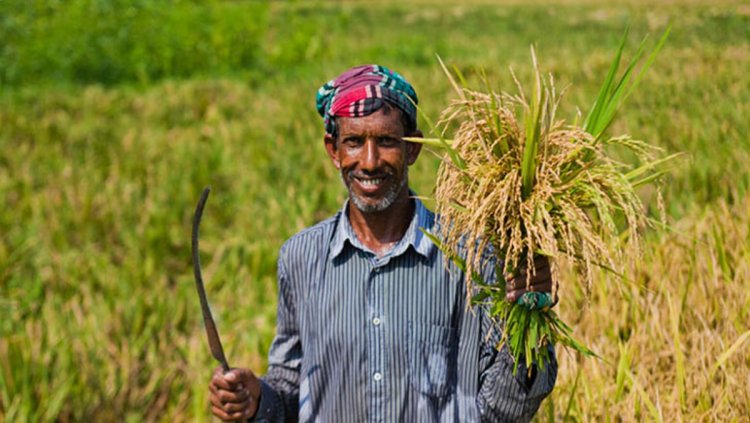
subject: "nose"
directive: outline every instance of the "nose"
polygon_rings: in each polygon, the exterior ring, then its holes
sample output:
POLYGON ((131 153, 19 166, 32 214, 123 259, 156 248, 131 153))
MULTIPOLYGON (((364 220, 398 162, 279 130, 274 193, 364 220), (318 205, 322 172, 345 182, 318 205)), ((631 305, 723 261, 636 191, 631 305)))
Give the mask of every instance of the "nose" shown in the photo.
POLYGON ((362 151, 363 155, 360 162, 360 168, 365 171, 374 171, 378 168, 379 164, 379 153, 377 143, 374 139, 366 139, 364 147, 362 151))

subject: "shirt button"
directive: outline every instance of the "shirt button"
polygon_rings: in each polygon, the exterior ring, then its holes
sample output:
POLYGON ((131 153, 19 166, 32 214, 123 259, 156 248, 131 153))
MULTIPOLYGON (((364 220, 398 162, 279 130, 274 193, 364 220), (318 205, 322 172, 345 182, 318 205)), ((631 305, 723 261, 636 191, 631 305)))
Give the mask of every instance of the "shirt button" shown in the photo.
POLYGON ((378 382, 382 380, 382 374, 378 372, 376 372, 375 374, 374 372, 373 379, 377 382, 378 382))
POLYGON ((381 321, 379 317, 375 317, 374 319, 373 317, 372 324, 375 326, 379 326, 381 322, 381 321))

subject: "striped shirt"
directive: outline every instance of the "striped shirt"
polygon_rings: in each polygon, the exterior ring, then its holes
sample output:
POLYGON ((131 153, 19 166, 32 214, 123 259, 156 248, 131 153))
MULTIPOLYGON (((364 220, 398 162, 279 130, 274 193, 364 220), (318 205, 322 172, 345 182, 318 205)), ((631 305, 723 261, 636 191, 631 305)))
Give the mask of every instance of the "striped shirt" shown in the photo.
MULTIPOLYGON (((436 217, 415 198, 415 213, 403 238, 386 255, 378 256, 363 245, 354 233, 346 213, 347 203, 338 214, 293 236, 281 249, 278 265, 279 295, 276 336, 270 349, 268 372, 261 380, 261 397, 256 421, 388 422, 529 421, 554 386, 557 370, 555 358, 545 371, 528 377, 522 364, 514 376, 512 360, 506 351, 496 349, 497 336, 482 308, 467 308, 463 274, 455 268, 446 269, 441 251, 420 231, 433 229, 436 217)), ((494 277, 493 272, 485 272, 488 278, 494 277)))

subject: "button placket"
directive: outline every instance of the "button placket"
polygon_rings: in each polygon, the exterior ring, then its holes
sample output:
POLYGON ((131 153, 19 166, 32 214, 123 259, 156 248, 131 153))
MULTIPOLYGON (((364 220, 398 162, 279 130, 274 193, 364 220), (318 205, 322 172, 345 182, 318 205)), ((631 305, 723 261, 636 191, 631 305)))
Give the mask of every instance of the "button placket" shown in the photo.
POLYGON ((372 397, 370 402, 371 408, 371 421, 380 421, 379 417, 385 405, 386 385, 384 381, 384 335, 382 327, 383 322, 382 318, 384 299, 384 263, 373 260, 370 264, 368 297, 369 320, 370 324, 367 331, 368 342, 370 379, 372 397))

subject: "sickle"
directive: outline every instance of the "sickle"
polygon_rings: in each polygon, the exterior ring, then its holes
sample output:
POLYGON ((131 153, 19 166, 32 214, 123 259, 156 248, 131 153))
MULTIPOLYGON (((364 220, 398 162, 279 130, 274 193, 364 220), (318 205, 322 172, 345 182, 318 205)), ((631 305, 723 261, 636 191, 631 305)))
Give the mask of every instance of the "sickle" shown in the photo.
POLYGON ((210 192, 210 187, 206 187, 203 191, 195 211, 192 229, 192 251, 194 275, 197 289, 200 300, 202 314, 210 348, 212 354, 215 359, 220 362, 225 373, 231 370, 227 362, 219 336, 207 299, 203 282, 200 261, 198 241, 199 227, 204 207, 210 192))

